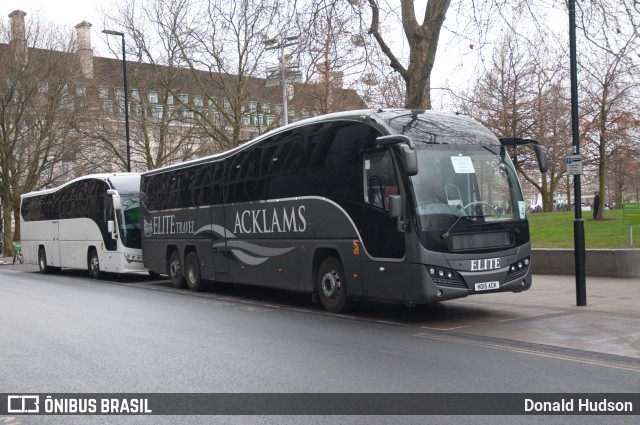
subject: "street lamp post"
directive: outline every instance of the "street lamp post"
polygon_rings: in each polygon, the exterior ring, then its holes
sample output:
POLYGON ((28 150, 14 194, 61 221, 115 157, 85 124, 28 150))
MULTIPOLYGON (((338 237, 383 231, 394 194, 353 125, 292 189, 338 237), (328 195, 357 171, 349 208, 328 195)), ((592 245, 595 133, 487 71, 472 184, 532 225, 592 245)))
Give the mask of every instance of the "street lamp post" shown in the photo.
POLYGON ((130 153, 130 138, 129 125, 128 102, 128 91, 127 80, 126 63, 125 42, 124 33, 105 29, 102 33, 110 35, 120 36, 122 39, 122 62, 123 72, 124 94, 124 102, 125 124, 126 143, 127 165, 127 172, 131 172, 130 153))
MULTIPOLYGON (((282 88, 284 125, 288 125, 288 110, 287 87, 287 83, 290 78, 293 81, 299 78, 299 71, 297 71, 297 66, 290 67, 286 67, 284 49, 289 46, 295 45, 299 36, 295 36, 283 36, 271 39, 265 41, 264 44, 268 46, 265 50, 273 50, 277 49, 280 50, 279 61, 280 59, 280 66, 278 71, 282 88)), ((269 84, 269 74, 267 77, 267 84, 269 84)), ((268 67, 267 71, 268 75, 270 71, 268 67)))

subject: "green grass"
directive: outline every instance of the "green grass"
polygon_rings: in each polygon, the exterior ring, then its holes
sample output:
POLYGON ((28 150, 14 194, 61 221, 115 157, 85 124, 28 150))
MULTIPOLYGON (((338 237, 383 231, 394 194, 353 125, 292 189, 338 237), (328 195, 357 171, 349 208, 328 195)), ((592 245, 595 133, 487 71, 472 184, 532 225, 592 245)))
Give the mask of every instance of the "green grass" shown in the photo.
MULTIPOLYGON (((530 234, 533 248, 574 248, 574 227, 575 212, 559 212, 557 213, 543 213, 529 214, 530 234)), ((623 223, 622 210, 605 211, 605 220, 593 220, 591 211, 583 211, 582 216, 584 225, 585 243, 587 249, 623 248, 629 248, 629 226, 623 223)), ((640 226, 636 224, 633 228, 633 248, 640 248, 640 226)))

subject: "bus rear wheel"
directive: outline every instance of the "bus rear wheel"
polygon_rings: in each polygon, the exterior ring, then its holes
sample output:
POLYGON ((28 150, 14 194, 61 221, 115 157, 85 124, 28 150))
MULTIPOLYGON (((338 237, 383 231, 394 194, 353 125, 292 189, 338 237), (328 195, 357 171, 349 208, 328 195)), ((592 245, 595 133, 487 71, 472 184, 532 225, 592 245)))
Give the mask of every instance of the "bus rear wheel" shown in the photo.
POLYGON ((184 278, 182 274, 182 267, 179 254, 177 250, 175 250, 170 253, 168 268, 168 273, 172 286, 179 289, 185 287, 185 283, 184 278))
POLYGON ((197 253, 194 251, 190 251, 187 255, 185 262, 185 276, 187 285, 190 290, 197 292, 201 291, 203 288, 203 282, 201 277, 201 273, 199 259, 197 253))
POLYGON ((93 248, 89 251, 88 260, 88 271, 90 276, 95 279, 99 279, 102 273, 101 273, 97 251, 93 248))
POLYGON ((51 273, 52 272, 51 268, 47 265, 46 253, 44 248, 41 247, 38 252, 38 264, 40 273, 47 274, 51 273))
POLYGON ((348 310, 351 304, 351 300, 347 295, 345 274, 341 262, 333 257, 329 257, 322 262, 319 268, 317 278, 317 292, 320 300, 324 308, 330 312, 339 313, 348 310))

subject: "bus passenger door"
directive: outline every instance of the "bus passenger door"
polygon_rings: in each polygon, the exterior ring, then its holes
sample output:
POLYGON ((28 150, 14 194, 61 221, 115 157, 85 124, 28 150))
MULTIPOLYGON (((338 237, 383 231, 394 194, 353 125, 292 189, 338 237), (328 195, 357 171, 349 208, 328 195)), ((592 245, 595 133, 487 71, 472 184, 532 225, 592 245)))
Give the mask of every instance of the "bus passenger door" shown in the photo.
POLYGON ((363 188, 363 199, 360 232, 367 255, 362 257, 362 273, 364 285, 364 294, 371 297, 394 298, 402 294, 400 277, 404 275, 400 270, 404 267, 405 245, 405 233, 398 231, 397 219, 389 216, 389 196, 400 194, 394 163, 390 151, 386 148, 365 152, 363 156, 362 168, 363 188))
POLYGON ((57 220, 51 222, 51 225, 44 227, 48 231, 43 232, 41 238, 45 251, 48 266, 57 267, 61 267, 59 231, 60 224, 57 220))

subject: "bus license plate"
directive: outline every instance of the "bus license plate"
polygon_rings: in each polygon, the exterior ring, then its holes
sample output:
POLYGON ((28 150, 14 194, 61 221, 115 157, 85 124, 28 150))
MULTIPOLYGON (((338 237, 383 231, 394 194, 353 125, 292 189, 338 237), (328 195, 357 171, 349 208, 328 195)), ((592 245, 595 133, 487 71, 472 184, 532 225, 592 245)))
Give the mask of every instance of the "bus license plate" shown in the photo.
POLYGON ((475 291, 484 291, 488 290, 499 289, 499 281, 492 281, 490 282, 486 282, 476 283, 475 286, 475 291))

